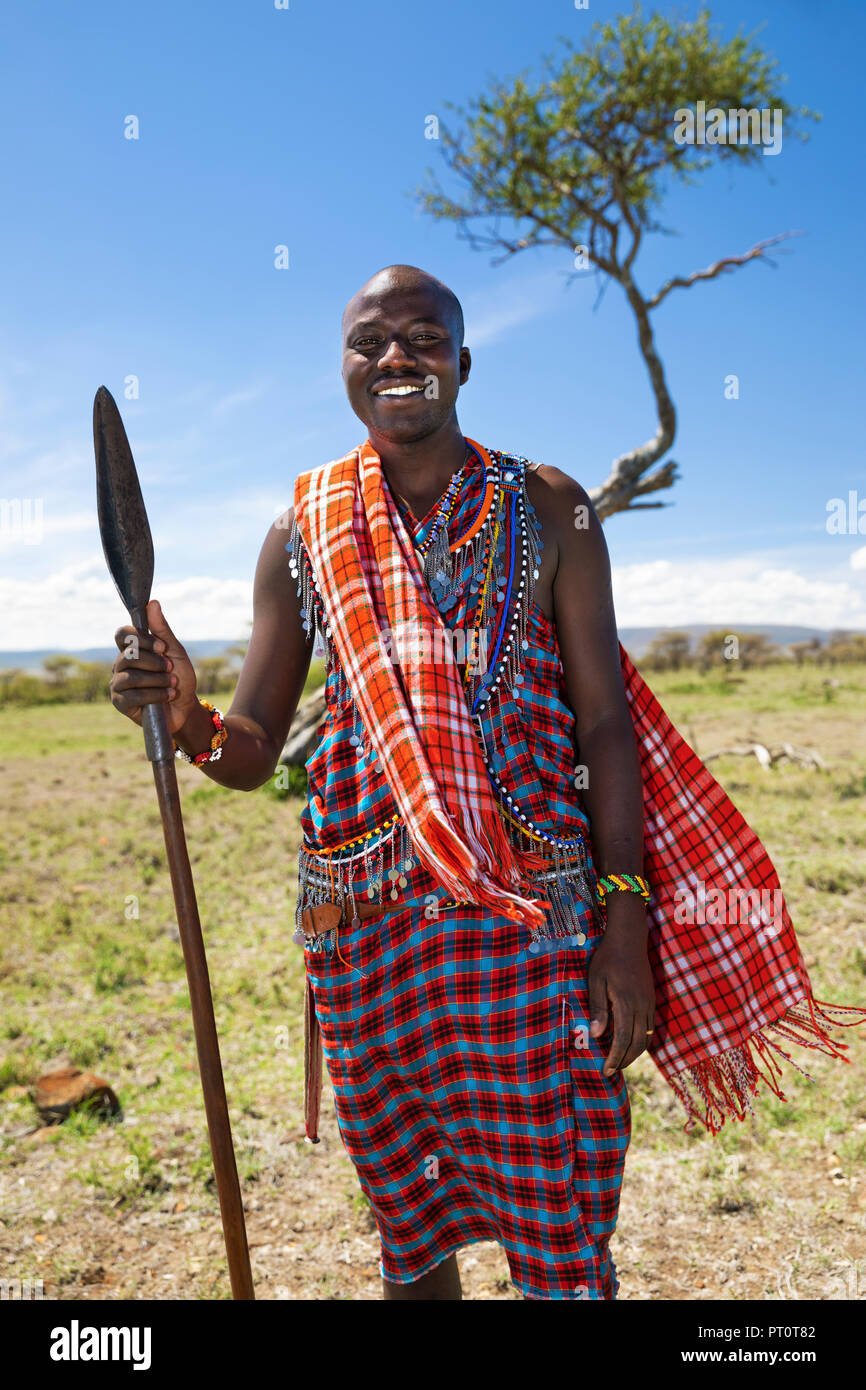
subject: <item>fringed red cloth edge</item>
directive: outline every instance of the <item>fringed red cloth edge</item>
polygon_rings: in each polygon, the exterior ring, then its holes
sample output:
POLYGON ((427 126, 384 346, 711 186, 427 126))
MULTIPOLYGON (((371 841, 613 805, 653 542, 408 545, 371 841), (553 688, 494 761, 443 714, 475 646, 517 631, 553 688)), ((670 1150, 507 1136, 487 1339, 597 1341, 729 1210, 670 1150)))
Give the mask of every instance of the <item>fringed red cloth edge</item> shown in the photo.
POLYGON ((778 1058, 782 1058, 809 1080, 815 1080, 768 1034, 773 1033, 790 1041, 848 1063, 849 1044, 837 1041, 830 1036, 827 1027, 851 1027, 866 1022, 866 1008, 833 1005, 809 995, 789 1008, 777 1020, 758 1029, 739 1045, 680 1070, 674 1070, 661 1063, 656 1063, 686 1111, 685 1132, 691 1132, 699 1122, 714 1136, 722 1129, 726 1118, 743 1121, 753 1113, 752 1097, 758 1096, 762 1081, 781 1101, 788 1101, 778 1083, 784 1071, 778 1058), (852 1017, 833 1018, 834 1013, 852 1017))

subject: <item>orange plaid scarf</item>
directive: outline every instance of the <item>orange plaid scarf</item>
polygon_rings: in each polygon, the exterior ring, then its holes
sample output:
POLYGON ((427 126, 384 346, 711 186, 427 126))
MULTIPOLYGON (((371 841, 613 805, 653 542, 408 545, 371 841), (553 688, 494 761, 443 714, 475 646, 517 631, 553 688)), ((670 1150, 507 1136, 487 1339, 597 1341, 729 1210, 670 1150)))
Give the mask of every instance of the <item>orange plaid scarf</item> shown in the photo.
MULTIPOLYGON (((369 440, 349 455, 300 477, 295 490, 295 516, 316 574, 333 641, 365 727, 386 776, 419 859, 456 901, 475 903, 531 927, 543 927, 548 900, 530 897, 526 871, 546 865, 543 856, 514 847, 507 837, 478 746, 448 630, 431 599, 414 547, 386 481, 378 454, 369 440), (408 643, 423 659, 400 659, 399 671, 392 656, 408 643), (359 532, 366 532, 368 543, 359 546, 359 532)), ((469 440, 489 468, 491 462, 482 446, 469 440)))

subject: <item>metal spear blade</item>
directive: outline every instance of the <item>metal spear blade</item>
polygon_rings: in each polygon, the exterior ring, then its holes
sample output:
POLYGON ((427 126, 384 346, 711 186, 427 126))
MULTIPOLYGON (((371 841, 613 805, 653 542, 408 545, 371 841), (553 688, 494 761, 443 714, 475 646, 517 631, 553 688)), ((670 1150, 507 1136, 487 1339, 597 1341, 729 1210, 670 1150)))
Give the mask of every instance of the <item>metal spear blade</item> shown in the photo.
POLYGON ((136 626, 146 631, 145 609, 150 596, 154 565, 153 549, 150 529, 133 457, 119 410, 111 394, 105 386, 99 386, 94 399, 93 424, 97 479, 97 504, 100 532, 107 565, 123 602, 136 626))

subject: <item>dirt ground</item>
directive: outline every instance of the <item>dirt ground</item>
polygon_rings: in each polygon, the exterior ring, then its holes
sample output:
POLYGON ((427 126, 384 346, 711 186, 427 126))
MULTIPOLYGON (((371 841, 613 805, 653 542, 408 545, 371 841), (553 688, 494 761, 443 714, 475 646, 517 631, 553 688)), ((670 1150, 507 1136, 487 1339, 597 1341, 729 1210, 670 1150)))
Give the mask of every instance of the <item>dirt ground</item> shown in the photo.
MULTIPOLYGON (((864 1298, 866 1190, 862 1172, 846 1172, 831 1144, 800 1143, 790 1134, 791 1151, 784 1169, 754 1141, 744 1140, 725 1156, 705 1137, 660 1153, 638 1143, 631 1148, 613 1250, 624 1300, 783 1299, 864 1298)), ((226 1297, 228 1293, 218 1209, 210 1185, 197 1194, 181 1163, 146 1209, 122 1201, 86 1200, 69 1210, 69 1171, 60 1151, 63 1127, 39 1128, 16 1140, 17 1161, 4 1173, 1 1194, 0 1262, 8 1269, 25 1264, 33 1279, 44 1269, 44 1296, 65 1299, 226 1297)), ((257 1297, 267 1299, 379 1299, 378 1239, 339 1139, 330 1094, 325 1093, 321 1144, 308 1145, 299 1128, 266 1144, 257 1182, 246 1184, 245 1209, 257 1297)), ((500 1247, 487 1241, 467 1248, 459 1258, 465 1297, 485 1300, 516 1299, 500 1247)), ((675 1126, 679 1117, 642 1058, 643 1082, 634 1105, 652 1104, 653 1114, 675 1126)), ((162 1123, 162 1134, 176 1134, 183 1155, 191 1117, 178 1113, 176 1125, 162 1123)), ((866 1132, 866 1120, 859 1120, 854 1131, 866 1132)))

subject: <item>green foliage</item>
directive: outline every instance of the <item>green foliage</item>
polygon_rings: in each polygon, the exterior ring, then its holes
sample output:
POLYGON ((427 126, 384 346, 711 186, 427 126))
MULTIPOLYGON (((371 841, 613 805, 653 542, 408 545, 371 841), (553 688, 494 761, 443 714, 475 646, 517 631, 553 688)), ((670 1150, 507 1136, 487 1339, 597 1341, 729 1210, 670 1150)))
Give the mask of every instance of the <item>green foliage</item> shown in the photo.
POLYGON ((640 664, 648 670, 679 670, 682 666, 690 664, 691 652, 691 638, 688 633, 676 631, 668 631, 658 635, 649 644, 640 664))
POLYGON ((83 1104, 78 1108, 74 1109, 63 1122, 64 1138, 71 1138, 86 1140, 91 1138, 101 1131, 105 1123, 105 1115, 88 1104, 83 1104))
MULTIPOLYGON (((42 676, 25 673, 16 667, 0 672, 0 707, 7 704, 19 707, 61 703, 108 704, 112 669, 109 663, 86 662, 65 653, 44 659, 42 676)), ((244 644, 236 644, 221 656, 202 659, 195 663, 198 694, 208 698, 226 713, 233 698, 237 680, 236 675, 229 667, 229 657, 245 654, 244 644)), ((326 681, 326 666, 322 657, 311 660, 302 698, 320 688, 326 681)), ((117 733, 126 736, 132 725, 118 721, 114 727, 117 733)))
POLYGON ((132 943, 121 943, 111 938, 105 937, 97 942, 95 955, 94 984, 97 993, 108 993, 117 991, 129 985, 142 983, 146 979, 147 958, 142 948, 132 943))
POLYGON ((425 209, 435 216, 466 224, 470 218, 508 216, 525 224, 518 239, 510 243, 495 235, 488 243, 514 251, 545 243, 572 247, 589 241, 592 260, 606 271, 623 264, 620 234, 666 230, 652 218, 671 177, 687 183, 718 159, 765 166, 760 144, 677 145, 675 113, 704 99, 708 108, 781 110, 785 133, 791 133, 796 116, 816 118, 816 113, 789 105, 780 94, 776 63, 740 32, 726 41, 711 26, 711 13, 704 8, 693 21, 655 14, 645 18, 639 3, 632 12, 594 24, 581 50, 563 39, 565 54, 546 58, 547 77, 532 84, 526 72, 509 83, 498 83, 464 109, 447 104, 464 121, 461 132, 439 131, 444 155, 469 190, 465 203, 449 198, 437 186, 420 192, 425 209))
POLYGON ((109 663, 86 662, 67 654, 58 654, 44 659, 43 664, 45 675, 41 677, 13 668, 0 673, 0 705, 30 705, 69 702, 95 703, 108 698, 108 689, 111 676, 111 667, 109 663))
POLYGON ((34 1078, 32 1057, 27 1054, 19 1053, 13 1053, 0 1058, 0 1092, 11 1086, 30 1084, 34 1078))
POLYGON ((226 793, 227 789, 212 781, 202 774, 200 783, 184 794, 184 806, 200 804, 208 805, 218 800, 219 796, 226 793))
POLYGON ((231 679, 225 655, 201 658, 194 663, 196 674, 196 689, 198 694, 204 697, 210 697, 229 686, 231 679))
POLYGON ((144 1133, 125 1132, 125 1141, 130 1155, 137 1163, 137 1177, 132 1183, 150 1191, 162 1191, 166 1185, 150 1138, 144 1133))
POLYGON ((88 1022, 79 1024, 74 1028, 62 1023, 56 1026, 50 1025, 40 1032, 35 1040, 45 1055, 67 1054, 72 1064, 82 1069, 94 1068, 114 1051, 114 1032, 101 1019, 88 1022))
POLYGON ((280 765, 274 775, 266 782, 260 790, 266 795, 280 801, 284 801, 293 798, 306 796, 307 788, 307 776, 305 767, 292 765, 280 765))
POLYGON ((808 869, 805 875, 805 882, 811 887, 828 894, 846 894, 863 885, 864 881, 864 874, 846 865, 836 865, 832 867, 822 866, 808 869))
MULTIPOLYGON (((866 634, 849 633, 843 643, 830 636, 825 646, 817 636, 806 643, 793 643, 787 650, 779 647, 765 633, 741 632, 732 626, 712 630, 701 637, 696 647, 692 647, 689 634, 673 630, 663 631, 653 638, 641 657, 634 659, 641 671, 655 673, 688 670, 695 673, 694 679, 667 687, 676 694, 705 693, 729 694, 740 673, 758 668, 793 665, 802 670, 827 666, 861 666, 866 660, 866 634)), ((816 698, 812 683, 808 681, 798 690, 791 690, 787 697, 793 703, 814 704, 816 698)), ((833 702, 842 684, 842 680, 825 681, 817 698, 826 703, 833 702)), ((846 795, 862 795, 858 784, 846 795)))
POLYGON ((215 1180, 212 1157, 208 1140, 207 1137, 201 1140, 197 1149, 188 1164, 187 1170, 194 1183, 208 1189, 215 1187, 215 1180))

